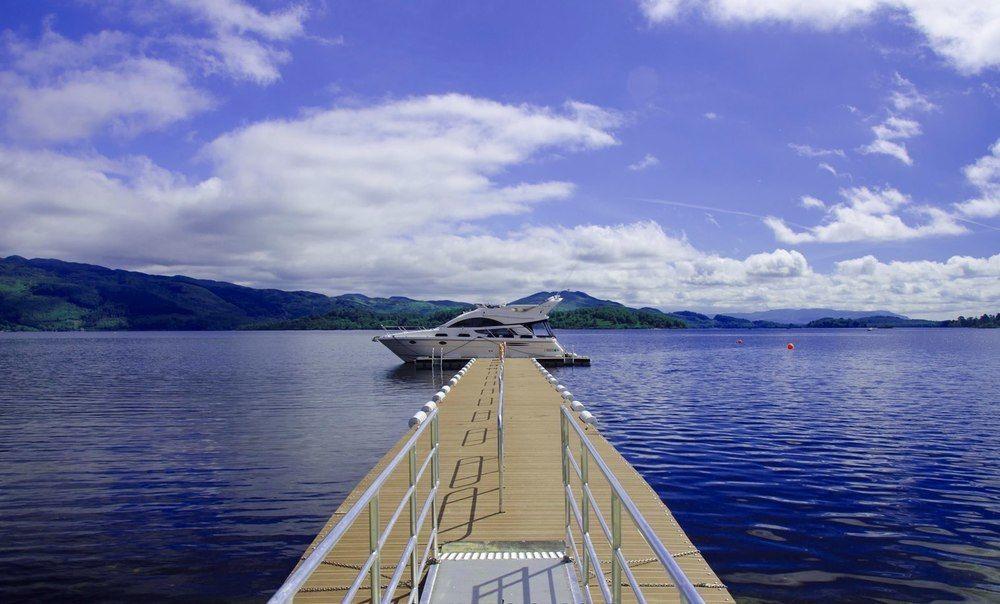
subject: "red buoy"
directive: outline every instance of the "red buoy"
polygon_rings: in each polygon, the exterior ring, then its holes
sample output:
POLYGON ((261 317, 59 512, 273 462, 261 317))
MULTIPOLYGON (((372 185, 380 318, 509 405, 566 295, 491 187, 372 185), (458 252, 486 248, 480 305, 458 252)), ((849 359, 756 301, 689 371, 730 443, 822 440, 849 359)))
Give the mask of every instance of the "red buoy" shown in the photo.
POLYGON ((787 345, 787 349, 790 350, 794 350, 794 348, 795 348, 793 343, 788 343, 787 345))

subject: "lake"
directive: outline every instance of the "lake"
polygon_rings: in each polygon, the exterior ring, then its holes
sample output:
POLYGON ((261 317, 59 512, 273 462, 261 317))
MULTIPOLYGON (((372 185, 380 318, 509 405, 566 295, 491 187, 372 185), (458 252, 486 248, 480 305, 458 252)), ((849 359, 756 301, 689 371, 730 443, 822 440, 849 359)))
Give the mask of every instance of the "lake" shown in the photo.
MULTIPOLYGON (((754 601, 998 601, 1000 591, 1000 330, 818 330, 562 331, 563 345, 594 358, 593 366, 552 370, 598 417, 600 428, 656 489, 736 598, 754 601)), ((406 428, 406 421, 440 384, 439 376, 403 366, 367 332, 136 332, 116 333, 0 334, 0 600, 66 601, 91 600, 261 601, 278 586, 337 505, 406 428)))

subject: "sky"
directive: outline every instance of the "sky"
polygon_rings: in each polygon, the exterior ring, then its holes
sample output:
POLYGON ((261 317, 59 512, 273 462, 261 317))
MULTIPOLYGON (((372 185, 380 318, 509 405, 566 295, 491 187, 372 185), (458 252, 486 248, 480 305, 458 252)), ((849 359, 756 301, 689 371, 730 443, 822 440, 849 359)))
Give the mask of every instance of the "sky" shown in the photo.
POLYGON ((575 289, 634 305, 713 312, 798 307, 885 309, 927 319, 1000 312, 1000 3, 990 0, 613 0, 549 2, 409 2, 325 0, 7 0, 0 16, 0 255, 56 258, 148 272, 227 280, 250 286, 499 302, 540 290, 575 289))

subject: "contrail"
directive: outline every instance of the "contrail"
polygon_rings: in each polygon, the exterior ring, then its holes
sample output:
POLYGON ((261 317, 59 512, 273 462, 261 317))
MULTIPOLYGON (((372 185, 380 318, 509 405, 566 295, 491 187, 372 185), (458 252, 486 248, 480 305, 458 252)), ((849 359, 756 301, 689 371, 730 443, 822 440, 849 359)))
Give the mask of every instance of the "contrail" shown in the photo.
MULTIPOLYGON (((763 220, 769 216, 748 212, 694 204, 685 203, 666 200, 646 198, 629 198, 633 200, 662 205, 689 208, 751 217, 763 220)), ((1000 231, 1000 227, 996 227, 991 225, 964 218, 956 214, 949 214, 954 219, 995 231, 1000 231)), ((798 227, 805 230, 812 230, 810 227, 781 219, 787 224, 798 227)))
MULTIPOLYGON (((763 220, 769 216, 759 214, 736 210, 693 204, 658 199, 644 198, 629 198, 633 200, 662 205, 680 207, 738 215, 750 217, 763 220)), ((811 227, 788 221, 783 222, 807 230, 811 227)))

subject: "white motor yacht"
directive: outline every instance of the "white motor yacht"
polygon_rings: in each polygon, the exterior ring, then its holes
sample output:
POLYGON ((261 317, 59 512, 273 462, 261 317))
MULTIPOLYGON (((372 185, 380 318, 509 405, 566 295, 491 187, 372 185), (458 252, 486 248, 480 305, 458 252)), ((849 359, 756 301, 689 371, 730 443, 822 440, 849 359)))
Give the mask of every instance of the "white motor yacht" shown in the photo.
POLYGON ((424 359, 462 360, 480 357, 497 357, 500 342, 506 344, 506 356, 569 361, 584 358, 568 352, 560 345, 549 324, 549 312, 563 300, 559 296, 554 296, 538 304, 480 305, 433 329, 406 330, 401 328, 372 339, 383 344, 406 363, 424 359))

